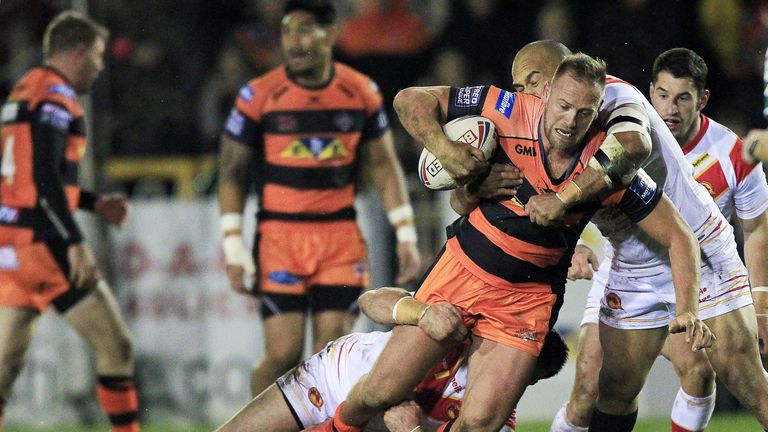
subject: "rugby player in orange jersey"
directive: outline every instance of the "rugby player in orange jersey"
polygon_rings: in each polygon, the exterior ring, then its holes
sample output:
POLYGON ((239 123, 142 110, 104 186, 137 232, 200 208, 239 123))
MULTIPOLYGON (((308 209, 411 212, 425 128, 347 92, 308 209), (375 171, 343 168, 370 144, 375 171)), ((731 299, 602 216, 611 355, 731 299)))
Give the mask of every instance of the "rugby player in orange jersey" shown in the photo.
POLYGON ((281 46, 285 64, 249 82, 241 89, 225 125, 221 140, 218 194, 227 274, 234 291, 259 295, 266 340, 266 356, 252 373, 251 390, 255 396, 300 360, 304 345, 306 316, 312 312, 313 350, 320 351, 327 343, 349 332, 355 313, 355 301, 368 282, 367 249, 355 219, 354 200, 361 175, 371 175, 396 234, 399 269, 398 285, 415 277, 420 267, 413 216, 402 170, 395 153, 391 132, 380 92, 368 77, 332 59, 332 48, 336 35, 333 4, 327 0, 291 0, 286 3, 281 25, 281 46), (246 248, 241 231, 244 204, 252 173, 256 179, 259 202, 258 224, 253 254, 246 248), (242 277, 246 274, 253 279, 253 286, 247 286, 242 277))
MULTIPOLYGON (((674 267, 676 296, 686 313, 673 321, 672 332, 686 332, 694 348, 711 345, 714 336, 695 316, 699 257, 692 234, 672 205, 646 175, 640 171, 629 187, 587 205, 569 210, 563 225, 542 227, 530 222, 526 203, 549 191, 561 193, 565 182, 584 169, 599 149, 605 134, 590 127, 602 99, 605 82, 605 65, 581 53, 564 59, 551 85, 547 85, 544 99, 489 87, 445 87, 411 88, 399 92, 394 104, 406 129, 438 157, 465 152, 483 161, 482 155, 447 139, 440 128, 445 121, 467 114, 481 114, 495 123, 500 141, 492 162, 511 162, 520 167, 525 179, 514 198, 481 200, 477 208, 451 225, 449 241, 416 294, 416 299, 431 304, 447 302, 458 308, 472 333, 467 390, 459 417, 438 430, 498 430, 517 403, 529 381, 544 337, 554 323, 561 303, 568 265, 578 236, 593 213, 603 206, 619 209, 650 236, 668 248, 674 267)), ((402 400, 434 362, 454 346, 436 343, 417 328, 401 326, 394 329, 392 337, 368 376, 357 384, 331 421, 313 430, 359 431, 376 413, 402 400)))
POLYGON ((20 372, 38 318, 51 304, 94 352, 97 378, 97 398, 116 432, 139 431, 137 394, 134 385, 134 362, 133 341, 113 294, 97 268, 72 213, 78 208, 92 211, 119 228, 128 214, 128 203, 122 195, 102 195, 80 189, 78 185, 78 167, 86 146, 84 112, 77 97, 87 93, 103 68, 103 58, 108 31, 88 17, 75 12, 62 12, 47 27, 43 40, 44 66, 31 69, 16 85, 2 108, 0 205, 0 426, 3 406, 9 398, 13 383, 20 372))

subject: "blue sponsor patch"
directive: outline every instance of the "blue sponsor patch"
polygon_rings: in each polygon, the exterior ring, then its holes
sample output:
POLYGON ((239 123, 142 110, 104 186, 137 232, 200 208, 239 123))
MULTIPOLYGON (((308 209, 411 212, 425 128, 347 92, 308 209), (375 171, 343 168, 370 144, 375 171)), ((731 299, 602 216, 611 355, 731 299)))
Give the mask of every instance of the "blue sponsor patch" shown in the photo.
POLYGON ((13 270, 18 269, 19 263, 14 247, 10 246, 0 247, 0 269, 7 270, 13 270))
POLYGON ((249 102, 253 99, 254 95, 254 91, 247 85, 246 85, 239 90, 238 94, 240 98, 247 102, 249 102))
POLYGON ((19 214, 19 210, 15 208, 4 205, 0 206, 0 222, 9 223, 14 223, 18 220, 19 214))
POLYGON ((68 131, 73 118, 72 114, 62 106, 50 103, 44 103, 39 110, 39 120, 41 123, 49 125, 61 131, 68 131))
POLYGON ((77 96, 76 91, 72 87, 62 84, 56 84, 48 87, 48 92, 55 94, 60 94, 70 99, 75 100, 77 96))
POLYGON ((293 285, 298 283, 302 281, 303 277, 299 275, 296 275, 288 271, 272 271, 267 276, 270 281, 283 285, 293 285))
POLYGON ((245 118, 237 109, 233 108, 230 112, 225 124, 225 130, 232 135, 239 138, 241 137, 244 127, 245 122, 245 118))
POLYGON ((511 118, 510 117, 516 98, 516 94, 509 92, 505 90, 502 90, 497 100, 496 104, 495 109, 502 114, 507 118, 511 118))
POLYGON ((633 179, 628 188, 634 194, 646 205, 653 199, 656 189, 656 183, 643 171, 639 171, 633 179))
POLYGON ((387 115, 383 108, 381 109, 380 109, 377 115, 377 125, 379 129, 386 129, 389 125, 389 123, 387 115))
POLYGON ((457 89, 456 93, 455 107, 474 107, 479 105, 480 99, 482 92, 482 86, 472 86, 470 87, 461 87, 457 89))

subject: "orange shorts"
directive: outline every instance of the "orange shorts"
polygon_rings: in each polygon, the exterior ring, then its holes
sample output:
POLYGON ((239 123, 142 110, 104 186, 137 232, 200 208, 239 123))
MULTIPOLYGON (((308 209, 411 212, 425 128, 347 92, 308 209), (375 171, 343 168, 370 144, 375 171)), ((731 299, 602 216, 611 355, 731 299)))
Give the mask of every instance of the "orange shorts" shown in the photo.
POLYGON ((337 225, 337 229, 318 229, 316 224, 292 224, 301 226, 289 229, 275 229, 263 230, 259 233, 258 240, 257 260, 259 268, 259 291, 267 293, 298 295, 307 295, 310 287, 319 285, 330 286, 347 286, 355 288, 367 287, 369 279, 369 272, 366 246, 361 234, 354 222, 345 222, 337 225))
POLYGON ((534 292, 496 287, 477 277, 461 264, 448 247, 437 260, 417 292, 415 298, 429 304, 450 303, 457 307, 462 315, 465 323, 474 335, 516 348, 536 356, 541 352, 545 336, 549 332, 553 315, 556 316, 562 303, 558 295, 550 292, 534 292))
POLYGON ((61 254, 54 255, 49 244, 39 242, 30 244, 17 246, 0 246, 0 307, 32 308, 42 312, 61 295, 69 290, 70 284, 61 263, 61 254))

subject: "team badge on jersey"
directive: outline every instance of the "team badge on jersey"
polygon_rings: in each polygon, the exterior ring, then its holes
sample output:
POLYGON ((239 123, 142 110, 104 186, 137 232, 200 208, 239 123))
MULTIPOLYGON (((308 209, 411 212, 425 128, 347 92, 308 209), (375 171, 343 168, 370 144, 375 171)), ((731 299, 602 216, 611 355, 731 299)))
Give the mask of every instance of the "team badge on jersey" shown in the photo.
POLYGON ((622 301, 618 294, 613 292, 609 292, 605 297, 605 301, 607 306, 612 309, 617 310, 623 310, 622 301))
POLYGON ((347 156, 348 152, 341 140, 337 138, 319 137, 310 137, 292 141, 289 146, 279 154, 281 157, 290 158, 308 159, 310 158, 322 161, 343 158, 347 156))
POLYGON ((495 109, 509 119, 517 96, 513 93, 503 90, 499 94, 496 104, 495 109))

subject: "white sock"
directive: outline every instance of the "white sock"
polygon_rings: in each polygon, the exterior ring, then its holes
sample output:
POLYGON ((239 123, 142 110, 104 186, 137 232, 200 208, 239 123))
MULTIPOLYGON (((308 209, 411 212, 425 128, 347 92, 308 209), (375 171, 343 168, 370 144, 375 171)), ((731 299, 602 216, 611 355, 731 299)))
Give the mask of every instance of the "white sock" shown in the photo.
POLYGON ((715 405, 715 392, 708 396, 704 397, 694 397, 689 395, 680 387, 672 408, 671 416, 673 431, 683 429, 687 431, 703 431, 706 427, 709 421, 712 416, 715 405), (674 429, 676 425, 679 429, 674 429))
POLYGON ((566 402, 559 410, 553 420, 550 430, 550 432, 584 432, 588 431, 588 427, 581 427, 570 424, 567 420, 566 414, 568 402, 566 402))

